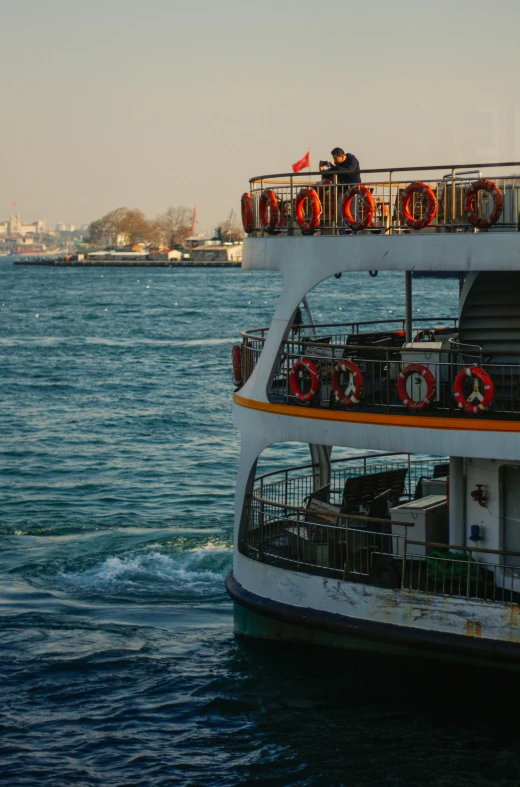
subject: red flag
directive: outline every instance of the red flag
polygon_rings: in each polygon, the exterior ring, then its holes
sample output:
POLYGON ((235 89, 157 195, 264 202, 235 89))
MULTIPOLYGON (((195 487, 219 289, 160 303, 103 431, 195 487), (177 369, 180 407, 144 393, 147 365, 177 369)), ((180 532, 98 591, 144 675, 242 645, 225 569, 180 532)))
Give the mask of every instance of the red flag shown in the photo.
POLYGON ((300 172, 303 168, 308 167, 310 168, 310 150, 300 160, 292 165, 293 171, 296 173, 300 172))

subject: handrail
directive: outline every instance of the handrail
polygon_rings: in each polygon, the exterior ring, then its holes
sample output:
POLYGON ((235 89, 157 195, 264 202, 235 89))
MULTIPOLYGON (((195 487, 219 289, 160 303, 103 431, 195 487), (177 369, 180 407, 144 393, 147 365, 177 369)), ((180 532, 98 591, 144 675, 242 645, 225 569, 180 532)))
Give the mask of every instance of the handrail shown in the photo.
MULTIPOLYGON (((382 458, 390 456, 402 456, 407 458, 402 461, 410 461, 410 454, 404 454, 400 452, 377 453, 357 455, 350 457, 341 457, 329 460, 331 464, 342 462, 349 462, 357 460, 362 460, 376 457, 378 458, 382 458)), ((305 464, 274 470, 255 477, 255 482, 262 479, 281 473, 286 473, 315 467, 315 463, 310 462, 305 464)), ((419 462, 422 460, 411 460, 419 462)))
POLYGON ((455 545, 452 545, 435 542, 422 542, 410 540, 406 540, 408 545, 418 545, 437 548, 443 548, 453 550, 460 550, 470 552, 475 552, 520 557, 520 552, 515 552, 507 550, 492 550, 479 547, 455 545))
MULTIPOLYGON (((405 324, 405 317, 401 318, 391 318, 383 320, 354 321, 323 323, 312 325, 308 323, 298 325, 299 330, 311 328, 314 329, 320 328, 341 327, 346 327, 350 325, 354 325, 358 326, 394 323, 405 324)), ((429 317, 413 318, 413 323, 423 323, 443 321, 449 321, 458 322, 458 317, 448 316, 450 317, 429 317)), ((269 330, 269 327, 259 327, 241 331, 241 337, 250 336, 258 338, 252 335, 256 331, 260 331, 265 332, 269 330)), ((453 327, 457 327, 455 324, 453 327)))
MULTIPOLYGON (((343 350, 348 349, 352 349, 352 355, 354 355, 359 351, 376 351, 380 352, 387 351, 394 354, 399 353, 406 348, 394 345, 368 345, 354 344, 350 345, 344 344, 337 344, 314 342, 308 339, 304 340, 290 339, 286 339, 283 344, 288 344, 308 347, 326 348, 343 350)), ((443 354, 460 355, 466 354, 459 349, 443 347, 441 351, 443 354)), ((492 354, 494 358, 500 356, 511 357, 511 351, 494 349, 492 354)), ((471 351, 474 355, 489 355, 489 350, 476 349, 471 351)), ((520 367, 520 364, 506 364, 512 368, 520 367)), ((375 359, 365 359, 369 361, 375 359)), ((490 365, 497 365, 496 363, 490 365)))
MULTIPOLYGON (((475 552, 496 555, 500 555, 520 558, 520 552, 505 550, 487 549, 480 547, 473 547, 454 545, 437 542, 416 541, 406 538, 406 545, 422 546, 446 549, 451 550, 460 550, 471 553, 475 552)), ((363 516, 355 513, 349 514, 338 512, 337 517, 339 519, 352 520, 376 524, 395 525, 406 527, 414 527, 414 523, 397 520, 383 519, 363 516)), ((252 495, 251 499, 264 505, 316 516, 328 517, 335 516, 332 514, 325 514, 318 511, 314 512, 306 508, 283 503, 279 503, 252 495)), ((331 526, 324 523, 319 525, 326 528, 331 526)), ((298 520, 298 524, 305 524, 305 522, 298 520)))
MULTIPOLYGON (((300 513, 311 514, 325 518, 333 518, 336 516, 331 512, 314 512, 304 507, 283 503, 279 503, 252 495, 251 499, 255 501, 266 505, 293 511, 300 513)), ((397 520, 390 520, 364 516, 356 514, 348 514, 338 511, 337 516, 338 519, 352 520, 378 524, 393 524, 405 527, 415 527, 414 523, 397 520)), ((329 526, 324 524, 324 527, 329 526)))
MULTIPOLYGON (((418 172, 429 171, 467 169, 488 169, 494 167, 505 167, 520 166, 520 161, 513 161, 513 162, 476 163, 466 164, 432 165, 405 167, 389 167, 364 169, 360 167, 359 174, 379 173, 418 172)), ((249 179, 250 184, 270 178, 278 178, 282 177, 295 178, 295 172, 284 172, 284 173, 256 176, 249 179)), ((323 176, 323 171, 302 172, 303 177, 316 176, 323 176)), ((332 174, 339 174, 335 172, 332 174)))

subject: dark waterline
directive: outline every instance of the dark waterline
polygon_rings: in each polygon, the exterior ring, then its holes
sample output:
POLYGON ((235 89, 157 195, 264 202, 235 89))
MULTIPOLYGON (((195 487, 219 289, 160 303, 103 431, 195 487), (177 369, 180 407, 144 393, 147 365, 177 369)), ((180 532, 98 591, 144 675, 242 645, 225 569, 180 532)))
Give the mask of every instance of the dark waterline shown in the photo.
MULTIPOLYGON (((3 258, 0 262, 0 352, 2 431, 0 442, 0 631, 2 694, 0 773, 8 785, 250 785, 513 785, 519 782, 519 753, 514 728, 491 700, 501 697, 515 707, 516 675, 501 683, 484 673, 339 654, 327 655, 279 649, 249 651, 232 638, 232 607, 224 591, 224 578, 231 565, 233 486, 240 441, 231 424, 231 348, 243 328, 269 324, 281 282, 277 275, 228 271, 15 268, 3 258)), ((318 320, 391 318, 404 315, 402 276, 381 274, 375 279, 358 274, 322 284, 310 298, 318 320)), ((415 283, 417 316, 435 313, 440 300, 444 316, 456 313, 457 281, 424 279, 415 283)), ((268 453, 263 465, 279 466, 307 459, 306 450, 296 446, 268 453)))

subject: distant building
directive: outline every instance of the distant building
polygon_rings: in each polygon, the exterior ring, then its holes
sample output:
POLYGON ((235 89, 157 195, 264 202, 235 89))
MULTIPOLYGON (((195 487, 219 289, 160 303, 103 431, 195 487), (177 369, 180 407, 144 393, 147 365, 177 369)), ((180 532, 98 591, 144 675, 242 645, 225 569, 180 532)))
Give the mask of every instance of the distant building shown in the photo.
POLYGON ((55 225, 55 231, 59 233, 60 232, 74 232, 75 230, 75 225, 71 224, 72 225, 68 225, 62 222, 60 222, 55 225))
POLYGON ((24 223, 19 216, 11 215, 9 220, 0 223, 0 236, 21 236, 41 234, 45 233, 45 220, 38 220, 32 223, 24 223))

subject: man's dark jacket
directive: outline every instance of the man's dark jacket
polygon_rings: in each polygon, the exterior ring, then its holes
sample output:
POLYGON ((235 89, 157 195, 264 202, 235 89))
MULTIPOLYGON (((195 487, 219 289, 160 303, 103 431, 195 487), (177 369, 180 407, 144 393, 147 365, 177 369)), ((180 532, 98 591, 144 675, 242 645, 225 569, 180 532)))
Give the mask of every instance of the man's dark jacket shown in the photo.
POLYGON ((347 153, 344 161, 324 171, 327 173, 338 173, 337 179, 339 184, 350 184, 361 183, 360 171, 360 165, 358 159, 353 154, 347 153))

